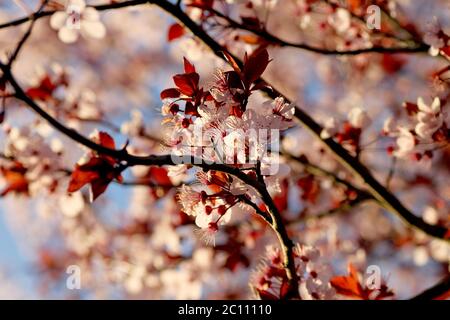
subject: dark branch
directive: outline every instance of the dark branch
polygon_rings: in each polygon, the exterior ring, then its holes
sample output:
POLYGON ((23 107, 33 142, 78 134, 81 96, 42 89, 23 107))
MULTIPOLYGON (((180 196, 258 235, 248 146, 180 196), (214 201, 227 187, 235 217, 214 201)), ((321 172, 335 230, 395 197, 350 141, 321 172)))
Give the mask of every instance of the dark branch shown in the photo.
MULTIPOLYGON (((416 43, 411 41, 412 45, 392 47, 374 46, 374 47, 349 50, 335 50, 316 47, 302 43, 295 43, 283 40, 267 31, 267 29, 247 26, 234 20, 228 16, 212 8, 208 8, 207 10, 216 16, 225 20, 230 28, 250 32, 268 42, 281 47, 291 47, 305 50, 324 55, 356 55, 364 53, 409 53, 426 52, 429 50, 429 46, 423 43, 416 43)), ((404 41, 402 40, 395 39, 399 41, 404 41)))
POLYGON ((411 299, 412 300, 431 300, 439 298, 439 297, 444 295, 450 291, 450 276, 446 276, 443 280, 432 287, 424 291, 411 299))

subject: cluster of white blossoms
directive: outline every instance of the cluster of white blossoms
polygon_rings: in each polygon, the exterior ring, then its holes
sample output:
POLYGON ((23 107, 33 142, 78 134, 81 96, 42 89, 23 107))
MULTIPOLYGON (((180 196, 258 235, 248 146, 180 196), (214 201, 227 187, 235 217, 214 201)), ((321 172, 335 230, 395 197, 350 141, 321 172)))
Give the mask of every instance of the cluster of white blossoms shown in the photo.
POLYGON ((425 154, 431 157, 431 153, 437 144, 442 143, 447 143, 448 139, 447 120, 447 114, 441 108, 441 103, 438 97, 434 98, 431 105, 426 104, 420 96, 417 101, 417 105, 413 105, 410 111, 412 115, 412 125, 395 125, 392 118, 388 118, 385 122, 383 130, 383 134, 396 138, 396 148, 392 151, 394 156, 402 158, 413 156, 419 159, 425 154))
MULTIPOLYGON (((359 107, 357 107, 350 110, 347 117, 348 123, 354 128, 360 129, 370 124, 371 121, 366 111, 359 107)), ((338 125, 337 120, 333 117, 329 117, 324 124, 324 128, 321 133, 321 138, 324 139, 332 137, 339 132, 340 128, 338 125)))
MULTIPOLYGON (((163 123, 169 130, 166 144, 172 147, 171 153, 178 156, 187 156, 187 161, 193 156, 208 162, 224 163, 249 171, 253 170, 258 160, 261 164, 261 172, 265 179, 269 192, 274 193, 279 192, 278 178, 288 175, 288 167, 280 162, 277 152, 280 131, 291 127, 295 110, 294 106, 284 102, 282 97, 255 107, 250 107, 240 99, 243 94, 242 89, 233 87, 230 74, 219 70, 207 93, 198 87, 198 75, 195 71, 173 77, 179 89, 167 89, 180 91, 182 95, 175 97, 163 98, 162 112, 165 117, 163 123), (188 100, 183 111, 177 103, 186 99, 188 100)), ((197 178, 201 183, 200 187, 183 186, 180 191, 179 199, 185 212, 196 217, 196 224, 201 228, 216 232, 219 225, 229 221, 232 211, 241 209, 238 196, 247 196, 256 200, 256 194, 251 188, 224 174, 212 170, 207 173, 201 172, 197 174, 197 178)), ((176 170, 178 174, 186 170, 188 166, 178 166, 176 170)))
POLYGON ((271 145, 278 143, 278 133, 292 125, 292 118, 295 110, 294 106, 284 103, 283 98, 265 103, 257 109, 248 108, 241 116, 232 115, 232 110, 236 104, 230 96, 226 88, 222 91, 217 87, 213 87, 210 92, 215 100, 210 102, 208 101, 198 107, 198 115, 192 120, 178 114, 173 115, 170 110, 174 105, 172 101, 168 101, 163 107, 162 112, 166 117, 163 123, 173 129, 166 143, 173 147, 172 151, 178 155, 185 155, 200 156, 205 160, 214 162, 219 161, 231 164, 236 163, 235 156, 239 164, 246 164, 249 159, 255 161, 257 157, 263 163, 271 161, 268 151, 271 145), (217 106, 215 102, 220 102, 221 106, 217 106))
MULTIPOLYGON (((328 300, 336 298, 336 292, 329 283, 332 276, 331 267, 324 262, 320 255, 320 251, 314 247, 303 245, 297 245, 294 249, 295 266, 299 280, 298 287, 298 296, 303 300, 328 300)), ((251 278, 251 285, 259 296, 264 299, 281 299, 285 298, 285 286, 288 280, 282 262, 281 250, 272 246, 268 246, 266 250, 266 258, 253 274, 251 278)))
POLYGON ((42 194, 45 189, 51 192, 56 188, 61 177, 65 175, 62 171, 62 162, 61 155, 63 151, 63 144, 59 139, 53 138, 49 144, 44 137, 51 130, 46 124, 36 124, 37 132, 27 127, 12 127, 6 124, 2 126, 6 135, 5 141, 4 156, 6 160, 0 164, 2 172, 2 181, 4 185, 3 192, 13 192, 17 194, 23 193, 33 195, 42 194))
POLYGON ((53 14, 50 21, 50 24, 53 29, 58 30, 58 36, 61 41, 65 43, 73 43, 77 41, 80 34, 86 38, 102 39, 106 33, 106 28, 100 20, 99 12, 95 8, 87 6, 84 0, 67 0, 63 11, 58 11, 53 14))

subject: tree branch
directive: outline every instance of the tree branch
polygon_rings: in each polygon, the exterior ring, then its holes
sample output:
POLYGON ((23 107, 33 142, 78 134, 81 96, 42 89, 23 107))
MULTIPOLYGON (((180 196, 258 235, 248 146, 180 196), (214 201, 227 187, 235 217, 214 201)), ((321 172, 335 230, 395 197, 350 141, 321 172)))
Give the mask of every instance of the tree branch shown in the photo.
MULTIPOLYGON (((324 55, 356 55, 364 53, 411 53, 426 52, 429 50, 429 46, 423 43, 418 43, 410 41, 412 45, 407 46, 391 47, 374 46, 374 47, 349 50, 333 50, 316 47, 302 43, 295 43, 283 40, 267 31, 266 29, 253 27, 244 25, 234 20, 228 16, 220 12, 213 8, 207 8, 206 10, 218 17, 225 20, 230 28, 237 30, 241 30, 253 33, 255 35, 265 40, 270 43, 283 47, 290 47, 304 50, 324 55)), ((395 39, 398 41, 405 41, 403 40, 395 39)))
POLYGON ((441 281, 432 287, 426 290, 412 298, 410 299, 413 300, 430 300, 437 299, 442 296, 448 294, 449 294, 450 288, 450 276, 447 276, 441 281))
MULTIPOLYGON (((300 43, 294 43, 280 39, 263 29, 259 29, 253 28, 243 25, 218 11, 212 8, 208 8, 207 10, 228 22, 230 27, 250 32, 264 39, 269 42, 282 47, 291 47, 325 55, 356 55, 366 53, 413 53, 428 52, 429 46, 423 43, 413 43, 414 45, 399 47, 387 47, 377 46, 369 48, 364 48, 352 50, 333 50, 316 47, 300 43)), ((114 9, 118 9, 131 6, 135 6, 148 3, 154 4, 166 10, 169 7, 177 8, 181 11, 182 10, 179 2, 173 4, 164 0, 130 0, 124 2, 90 6, 99 11, 114 9)), ((31 20, 36 20, 51 15, 56 11, 52 10, 51 11, 37 12, 29 16, 17 19, 6 23, 0 24, 0 29, 20 25, 31 20)))
MULTIPOLYGON (((326 139, 322 139, 320 135, 323 129, 316 121, 303 110, 297 106, 295 110, 295 118, 317 138, 321 140, 325 145, 329 152, 333 154, 338 161, 363 181, 364 181, 373 197, 379 201, 381 205, 401 218, 410 225, 436 238, 444 239, 447 232, 446 228, 429 224, 419 217, 410 212, 399 200, 374 178, 368 169, 356 158, 351 155, 338 143, 331 138, 326 139)), ((183 24, 199 39, 206 45, 219 57, 225 60, 222 53, 226 50, 210 36, 185 13, 181 9, 170 3, 165 1, 155 1, 152 2, 171 14, 183 24)), ((276 88, 267 86, 262 89, 270 98, 284 97, 286 102, 291 102, 284 94, 281 94, 276 88)), ((243 63, 241 60, 230 54, 241 67, 243 63)), ((267 84, 263 79, 260 80, 267 84)))

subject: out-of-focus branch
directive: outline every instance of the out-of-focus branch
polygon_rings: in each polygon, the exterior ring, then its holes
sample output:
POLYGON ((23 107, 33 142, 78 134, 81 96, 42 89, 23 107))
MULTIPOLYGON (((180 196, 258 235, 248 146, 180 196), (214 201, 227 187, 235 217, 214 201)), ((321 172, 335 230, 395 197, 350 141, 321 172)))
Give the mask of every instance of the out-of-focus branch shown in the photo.
MULTIPOLYGON (((324 55, 356 55, 364 53, 407 53, 428 52, 429 46, 423 43, 417 43, 412 41, 407 45, 394 47, 374 46, 369 48, 365 48, 349 50, 335 50, 316 47, 302 43, 295 43, 284 40, 272 34, 264 28, 248 26, 241 23, 220 12, 213 8, 207 8, 206 10, 218 17, 226 21, 228 25, 225 27, 250 32, 264 40, 272 44, 282 47, 290 47, 305 50, 324 55)), ((400 42, 404 42, 404 40, 395 39, 400 42)))
MULTIPOLYGON (((12 67, 12 65, 19 54, 23 46, 32 33, 33 28, 36 21, 36 18, 32 18, 29 27, 16 46, 15 50, 14 50, 9 59, 8 65, 12 67)), ((38 15, 44 8, 47 4, 49 0, 44 0, 37 11, 38 15)))
MULTIPOLYGON (((305 50, 325 55, 356 55, 364 53, 409 53, 426 52, 430 48, 426 44, 413 42, 407 46, 390 47, 376 46, 369 48, 365 48, 350 50, 333 50, 316 47, 301 43, 294 43, 283 40, 263 29, 246 26, 238 22, 218 11, 212 8, 207 8, 208 11, 221 18, 226 20, 230 28, 238 29, 250 32, 273 44, 283 47, 291 47, 305 50)), ((173 4, 164 0, 132 0, 123 2, 91 6, 99 11, 116 9, 148 3, 154 4, 164 9, 171 6, 181 10, 179 3, 173 4)), ((51 11, 37 12, 29 16, 1 24, 0 29, 20 25, 31 20, 36 20, 53 14, 55 11, 51 11)))
POLYGON ((443 296, 448 294, 449 296, 450 294, 450 275, 446 277, 441 281, 432 287, 426 290, 412 298, 410 299, 413 300, 429 300, 438 299, 443 296))

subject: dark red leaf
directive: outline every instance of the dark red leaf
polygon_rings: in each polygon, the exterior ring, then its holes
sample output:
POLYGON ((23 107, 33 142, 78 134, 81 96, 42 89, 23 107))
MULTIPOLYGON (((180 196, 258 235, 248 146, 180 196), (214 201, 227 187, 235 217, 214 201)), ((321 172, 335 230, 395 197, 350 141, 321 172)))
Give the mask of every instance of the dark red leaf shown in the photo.
POLYGON ((44 101, 49 100, 52 96, 53 93, 57 86, 53 83, 49 76, 45 76, 41 81, 39 85, 35 87, 27 89, 26 93, 31 99, 44 101))
POLYGON ((185 57, 183 57, 184 63, 184 67, 185 73, 195 73, 196 71, 195 66, 188 61, 185 57))
POLYGON ((389 54, 384 54, 382 57, 381 64, 384 70, 387 74, 393 74, 401 70, 405 64, 406 63, 405 59, 402 58, 395 55, 389 54))
POLYGON ((99 141, 100 145, 104 146, 104 147, 112 149, 115 149, 115 144, 114 139, 107 133, 102 131, 100 132, 99 133, 99 141))
POLYGON ((185 111, 185 115, 198 116, 199 116, 199 114, 197 110, 197 107, 192 104, 193 103, 189 102, 190 101, 186 102, 185 111))
POLYGON ((265 290, 261 290, 257 289, 258 294, 261 300, 279 300, 279 298, 271 293, 265 290))
POLYGON ((172 186, 172 182, 168 176, 168 172, 165 168, 157 167, 151 167, 148 173, 148 177, 156 184, 162 186, 172 186))
POLYGON ((161 99, 163 100, 169 98, 178 98, 180 96, 180 92, 175 88, 170 88, 163 90, 160 95, 161 99))
POLYGON ((169 28, 167 38, 169 42, 179 38, 183 36, 185 32, 185 31, 184 27, 177 23, 173 23, 169 28))
POLYGON ((173 76, 173 80, 176 85, 181 93, 187 96, 193 96, 198 89, 199 79, 199 75, 196 73, 190 73, 186 74, 180 74, 173 76))
POLYGON ((215 0, 191 0, 188 6, 196 7, 204 10, 208 10, 208 9, 212 8, 214 1, 215 0))
POLYGON ((243 71, 244 77, 248 85, 259 79, 267 67, 270 61, 268 52, 265 48, 261 48, 256 50, 252 55, 250 55, 244 65, 243 71))
POLYGON ((290 285, 288 280, 284 280, 280 287, 280 299, 281 299, 285 298, 288 293, 289 293, 290 289, 290 285))
POLYGON ((111 180, 107 179, 98 179, 91 182, 92 201, 96 200, 101 194, 105 192, 111 180))

